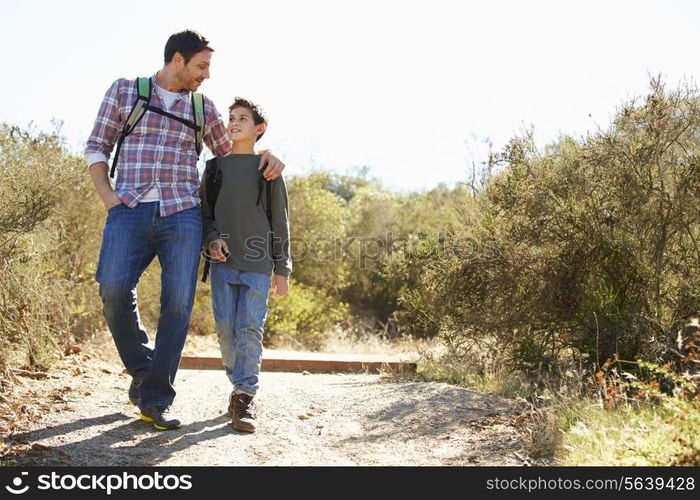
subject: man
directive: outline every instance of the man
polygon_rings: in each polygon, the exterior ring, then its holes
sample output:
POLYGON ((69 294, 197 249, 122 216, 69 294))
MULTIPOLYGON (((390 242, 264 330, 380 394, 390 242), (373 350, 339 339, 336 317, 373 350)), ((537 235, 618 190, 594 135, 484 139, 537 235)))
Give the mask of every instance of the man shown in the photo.
MULTIPOLYGON (((197 163, 197 151, 192 92, 208 77, 213 50, 206 39, 195 31, 187 30, 171 36, 166 43, 163 68, 151 77, 150 103, 145 113, 118 149, 118 174, 115 191, 109 183, 107 159, 120 138, 125 123, 139 95, 136 80, 119 79, 113 83, 105 95, 86 148, 87 162, 95 188, 108 210, 96 277, 99 282, 104 314, 121 358, 132 380, 129 390, 130 401, 139 406, 141 418, 160 430, 180 427, 180 421, 170 409, 175 396, 173 384, 186 336, 194 298, 202 232, 197 163), (150 346, 148 336, 139 318, 136 296, 136 286, 140 277, 156 255, 161 267, 161 308, 154 348, 150 346)), ((216 156, 228 154, 231 147, 225 126, 213 103, 205 97, 203 103, 204 115, 203 140, 216 156)), ((277 179, 285 165, 267 152, 262 156, 259 169, 267 165, 263 175, 268 180, 277 179)))

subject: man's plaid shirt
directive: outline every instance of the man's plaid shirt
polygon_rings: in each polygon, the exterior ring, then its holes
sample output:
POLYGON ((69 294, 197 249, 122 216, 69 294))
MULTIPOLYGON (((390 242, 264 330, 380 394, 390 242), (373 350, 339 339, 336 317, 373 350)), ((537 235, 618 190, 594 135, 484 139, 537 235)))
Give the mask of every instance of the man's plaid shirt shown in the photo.
MULTIPOLYGON (((166 216, 199 204, 198 188, 200 184, 195 146, 195 131, 181 122, 147 110, 138 124, 122 143, 117 166, 116 195, 128 206, 132 208, 136 206, 141 196, 152 187, 157 187, 160 193, 160 215, 166 216)), ((131 110, 138 97, 136 80, 120 79, 113 83, 106 93, 87 144, 86 154, 99 153, 108 158, 116 144, 131 110)), ((205 143, 216 156, 229 154, 231 146, 224 122, 210 99, 204 97, 205 127, 203 138, 205 143)), ((183 90, 167 111, 189 121, 194 121, 191 93, 183 90)), ((151 106, 166 108, 155 90, 155 76, 152 76, 151 106)))

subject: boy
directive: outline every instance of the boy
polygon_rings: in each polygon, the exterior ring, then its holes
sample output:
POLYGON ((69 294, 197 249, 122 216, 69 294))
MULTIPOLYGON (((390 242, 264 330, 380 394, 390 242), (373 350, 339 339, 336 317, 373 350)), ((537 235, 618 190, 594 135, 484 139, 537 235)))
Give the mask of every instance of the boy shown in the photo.
POLYGON ((258 169, 260 158, 254 151, 254 146, 266 130, 267 120, 260 108, 248 100, 237 97, 229 109, 228 131, 232 144, 232 153, 209 161, 201 184, 202 190, 203 247, 211 262, 211 291, 217 334, 225 370, 233 386, 228 409, 235 430, 254 433, 256 427, 253 399, 259 387, 258 380, 262 357, 263 327, 267 312, 268 291, 272 285, 274 298, 283 297, 288 292, 288 280, 290 273, 288 203, 285 183, 281 175, 268 186, 258 169), (207 194, 212 198, 214 170, 219 169, 221 181, 213 212, 207 194))

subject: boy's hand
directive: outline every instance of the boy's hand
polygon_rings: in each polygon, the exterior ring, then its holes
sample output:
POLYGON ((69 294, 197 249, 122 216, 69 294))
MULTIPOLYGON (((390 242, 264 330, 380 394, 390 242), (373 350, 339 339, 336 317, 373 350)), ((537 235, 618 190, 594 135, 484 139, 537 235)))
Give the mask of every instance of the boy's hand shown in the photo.
POLYGON ((282 171, 285 167, 284 163, 271 154, 269 150, 259 151, 262 155, 258 169, 260 170, 266 167, 263 172, 263 176, 266 180, 270 181, 275 179, 281 175, 282 171))
POLYGON ((284 296, 288 293, 289 283, 288 278, 280 275, 273 275, 272 285, 273 293, 272 298, 276 299, 280 298, 284 296))
POLYGON ((208 253, 211 258, 218 261, 225 262, 230 254, 229 249, 225 240, 221 239, 216 239, 209 244, 209 248, 208 253))

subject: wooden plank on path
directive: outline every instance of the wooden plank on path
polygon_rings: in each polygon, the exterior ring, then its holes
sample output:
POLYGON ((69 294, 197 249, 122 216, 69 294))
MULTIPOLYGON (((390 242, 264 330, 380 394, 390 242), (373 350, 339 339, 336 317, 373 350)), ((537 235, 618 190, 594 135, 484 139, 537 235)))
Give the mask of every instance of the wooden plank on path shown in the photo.
MULTIPOLYGON (((352 372, 378 372, 382 371, 401 372, 416 372, 416 363, 404 362, 376 361, 348 360, 304 359, 275 359, 263 358, 261 371, 300 372, 307 371, 313 373, 352 372)), ((204 370, 208 369, 223 370, 222 358, 216 357, 182 356, 179 367, 183 369, 197 369, 204 370)))

